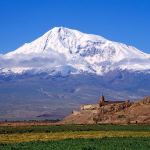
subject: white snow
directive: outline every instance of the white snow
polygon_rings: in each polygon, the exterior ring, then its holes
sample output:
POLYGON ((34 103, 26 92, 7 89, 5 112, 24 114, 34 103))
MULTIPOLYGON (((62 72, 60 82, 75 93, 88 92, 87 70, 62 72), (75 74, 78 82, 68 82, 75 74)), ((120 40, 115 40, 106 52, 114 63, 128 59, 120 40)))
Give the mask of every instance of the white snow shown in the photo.
POLYGON ((111 70, 115 69, 142 70, 146 70, 150 69, 150 54, 147 54, 131 46, 128 46, 124 44, 108 40, 100 36, 90 34, 86 34, 79 31, 66 28, 62 27, 55 27, 36 40, 30 43, 25 44, 16 50, 8 53, 0 57, 1 61, 5 63, 0 64, 0 68, 4 68, 8 71, 11 67, 16 69, 10 69, 15 73, 20 73, 29 69, 42 70, 55 70, 60 72, 65 75, 69 73, 77 73, 86 72, 98 74, 102 74, 111 70))

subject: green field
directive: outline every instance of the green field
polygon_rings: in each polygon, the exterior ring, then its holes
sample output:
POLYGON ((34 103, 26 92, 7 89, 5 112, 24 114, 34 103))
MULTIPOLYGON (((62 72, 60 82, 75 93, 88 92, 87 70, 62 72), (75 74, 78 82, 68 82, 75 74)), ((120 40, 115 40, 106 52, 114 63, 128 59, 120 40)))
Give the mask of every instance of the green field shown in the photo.
POLYGON ((11 126, 0 127, 0 150, 57 150, 150 150, 150 125, 60 125, 54 126, 27 126, 9 127, 11 126))
POLYGON ((70 139, 57 141, 39 142, 40 141, 23 143, 15 144, 1 144, 0 146, 0 150, 149 150, 150 148, 150 138, 103 138, 99 139, 70 139))
POLYGON ((15 127, 9 126, 0 126, 0 134, 4 134, 21 133, 42 133, 57 132, 61 132, 78 131, 139 131, 137 132, 146 131, 150 131, 150 125, 55 125, 53 126, 19 126, 15 127))

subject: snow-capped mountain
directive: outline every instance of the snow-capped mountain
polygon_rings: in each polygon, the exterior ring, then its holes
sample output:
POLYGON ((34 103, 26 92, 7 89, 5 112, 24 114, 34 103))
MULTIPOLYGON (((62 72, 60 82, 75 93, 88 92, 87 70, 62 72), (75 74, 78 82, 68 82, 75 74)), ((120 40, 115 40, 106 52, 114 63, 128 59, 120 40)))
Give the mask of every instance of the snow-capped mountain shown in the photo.
POLYGON ((150 55, 140 51, 134 47, 108 40, 100 36, 82 33, 78 31, 60 27, 56 27, 51 30, 33 42, 26 44, 16 50, 4 55, 0 55, 0 109, 1 107, 0 119, 14 119, 19 118, 32 119, 37 119, 37 116, 41 116, 44 114, 50 114, 52 118, 58 119, 63 117, 69 113, 74 109, 78 108, 82 104, 96 103, 99 98, 99 94, 103 92, 106 98, 113 100, 116 99, 138 99, 144 96, 150 95, 150 55))
POLYGON ((15 73, 19 74, 24 72, 31 71, 35 73, 42 72, 47 72, 50 74, 55 74, 59 72, 62 74, 67 75, 68 73, 77 74, 84 72, 98 74, 96 75, 101 75, 110 71, 118 69, 123 70, 142 71, 150 69, 150 54, 147 54, 139 50, 134 47, 130 46, 120 43, 111 41, 104 38, 100 36, 90 34, 86 34, 79 31, 66 28, 62 27, 55 27, 36 40, 30 43, 25 44, 16 50, 8 53, 4 55, 0 56, 1 61, 0 68, 1 73, 15 73))

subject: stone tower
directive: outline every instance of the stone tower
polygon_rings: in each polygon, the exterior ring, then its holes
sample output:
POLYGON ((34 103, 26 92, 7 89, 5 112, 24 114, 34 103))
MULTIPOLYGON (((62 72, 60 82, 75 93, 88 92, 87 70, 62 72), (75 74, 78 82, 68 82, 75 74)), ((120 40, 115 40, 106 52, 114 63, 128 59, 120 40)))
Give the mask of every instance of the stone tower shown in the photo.
POLYGON ((99 100, 99 105, 100 107, 105 105, 105 97, 103 95, 103 93, 99 100))

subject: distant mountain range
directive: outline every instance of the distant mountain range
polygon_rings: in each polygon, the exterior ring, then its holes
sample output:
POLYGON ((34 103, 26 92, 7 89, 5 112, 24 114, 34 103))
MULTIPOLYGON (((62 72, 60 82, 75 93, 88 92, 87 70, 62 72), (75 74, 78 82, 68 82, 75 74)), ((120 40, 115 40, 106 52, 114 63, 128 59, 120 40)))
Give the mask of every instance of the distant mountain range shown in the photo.
POLYGON ((0 105, 2 109, 0 111, 0 118, 2 119, 7 118, 32 119, 47 113, 54 118, 58 117, 61 118, 73 109, 78 107, 81 103, 90 103, 96 102, 100 94, 103 92, 107 98, 114 99, 136 99, 145 96, 150 95, 150 54, 147 54, 131 46, 108 40, 100 36, 90 34, 86 34, 79 31, 61 27, 55 27, 33 42, 25 44, 16 50, 0 56, 0 105))

